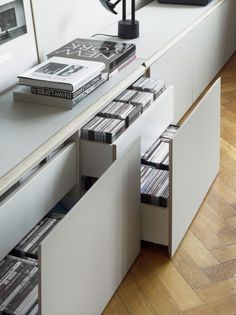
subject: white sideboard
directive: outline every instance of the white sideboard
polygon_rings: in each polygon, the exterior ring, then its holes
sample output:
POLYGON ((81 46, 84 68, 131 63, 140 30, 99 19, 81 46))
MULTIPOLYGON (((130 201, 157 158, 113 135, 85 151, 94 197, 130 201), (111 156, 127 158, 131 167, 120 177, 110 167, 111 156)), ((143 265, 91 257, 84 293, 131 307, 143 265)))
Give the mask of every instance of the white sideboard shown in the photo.
MULTIPOLYGON (((0 196, 5 196, 0 202, 0 258, 4 257, 47 211, 65 195, 77 196, 82 175, 100 177, 91 189, 81 198, 76 201, 74 206, 42 243, 40 247, 40 296, 39 303, 41 315, 79 314, 92 315, 100 314, 139 253, 141 239, 168 246, 169 252, 173 256, 219 169, 219 147, 220 81, 216 81, 199 101, 197 106, 182 124, 176 136, 170 144, 170 197, 168 207, 162 208, 140 203, 140 157, 170 123, 176 122, 181 118, 235 50, 235 21, 232 12, 236 4, 233 0, 213 0, 208 7, 192 7, 163 5, 153 2, 138 11, 137 16, 141 24, 141 36, 136 41, 138 59, 103 85, 73 110, 14 102, 12 95, 12 90, 0 96, 0 139, 1 149, 0 178, 0 196), (168 88, 112 145, 79 139, 80 128, 103 107, 143 75, 166 80, 168 88), (65 147, 60 151, 22 185, 10 191, 21 178, 63 142, 65 147), (203 31, 207 27, 211 35, 203 31), (38 204, 32 211, 33 203, 38 204), (14 225, 9 230, 12 219, 14 225), (208 48, 204 55, 205 44, 208 48)), ((102 32, 112 32, 114 25, 102 32)))

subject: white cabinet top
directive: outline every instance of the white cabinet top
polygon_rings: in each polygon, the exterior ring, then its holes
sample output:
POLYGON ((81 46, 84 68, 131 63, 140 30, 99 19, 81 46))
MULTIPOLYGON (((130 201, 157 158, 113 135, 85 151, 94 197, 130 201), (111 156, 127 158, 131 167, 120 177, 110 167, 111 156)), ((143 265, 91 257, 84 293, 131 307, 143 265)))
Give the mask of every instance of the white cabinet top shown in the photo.
MULTIPOLYGON (((140 24, 140 37, 137 39, 129 41, 136 44, 137 50, 137 57, 145 60, 147 66, 148 66, 161 56, 166 51, 172 47, 177 41, 187 33, 191 31, 192 28, 215 10, 227 0, 213 0, 206 6, 175 5, 167 4, 160 4, 156 0, 137 11, 136 18, 140 24)), ((117 23, 115 23, 107 28, 100 30, 99 33, 111 34, 116 35, 117 33, 117 23)), ((109 40, 114 40, 114 38, 106 37, 109 40)), ((124 41, 121 38, 120 41, 124 41)))
POLYGON ((142 65, 143 60, 136 60, 115 76, 110 80, 105 83, 71 110, 48 106, 27 103, 15 102, 13 98, 13 89, 0 96, 0 145, 1 149, 0 166, 0 195, 8 189, 12 183, 20 178, 24 172, 42 159, 52 150, 78 130, 80 126, 100 109, 104 105, 115 97, 123 90, 144 73, 145 69, 142 65))

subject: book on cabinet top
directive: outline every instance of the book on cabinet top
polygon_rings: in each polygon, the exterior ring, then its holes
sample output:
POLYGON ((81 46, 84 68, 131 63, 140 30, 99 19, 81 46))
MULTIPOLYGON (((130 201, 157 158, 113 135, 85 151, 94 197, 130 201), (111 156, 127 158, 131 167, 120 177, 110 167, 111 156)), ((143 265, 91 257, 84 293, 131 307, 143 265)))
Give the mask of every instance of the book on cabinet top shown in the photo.
POLYGON ((68 58, 78 59, 83 60, 88 60, 99 61, 105 63, 105 71, 109 73, 113 72, 117 68, 124 62, 129 59, 134 55, 136 51, 136 47, 134 44, 117 42, 100 40, 90 39, 77 38, 49 54, 48 57, 57 56, 68 58))
POLYGON ((104 69, 104 63, 100 62, 81 60, 71 59, 59 57, 52 57, 18 76, 19 80, 19 84, 32 86, 37 87, 51 88, 56 89, 60 89, 73 92, 83 86, 101 73, 104 69))
MULTIPOLYGON (((75 106, 79 104, 82 100, 94 91, 107 80, 106 77, 105 77, 94 84, 76 97, 71 99, 68 98, 49 96, 41 94, 35 94, 31 92, 31 87, 27 86, 19 85, 15 90, 13 93, 15 101, 24 102, 34 104, 39 104, 43 105, 61 107, 69 109, 71 109, 75 106)), ((63 94, 66 91, 62 91, 63 94)))
POLYGON ((69 99, 74 99, 83 93, 88 89, 92 87, 98 82, 106 82, 104 81, 108 79, 103 75, 108 75, 104 73, 97 76, 90 81, 73 92, 68 91, 60 89, 47 88, 43 87, 37 87, 31 86, 31 93, 33 94, 49 96, 62 98, 69 99))

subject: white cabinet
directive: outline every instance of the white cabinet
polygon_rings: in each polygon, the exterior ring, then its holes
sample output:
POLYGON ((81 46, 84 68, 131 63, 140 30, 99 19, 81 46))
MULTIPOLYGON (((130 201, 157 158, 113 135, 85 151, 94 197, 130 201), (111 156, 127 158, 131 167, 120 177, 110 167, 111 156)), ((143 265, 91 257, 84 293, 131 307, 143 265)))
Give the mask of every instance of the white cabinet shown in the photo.
POLYGON ((152 205, 142 204, 142 239, 148 241, 169 246, 170 255, 173 256, 193 219, 204 198, 219 170, 220 146, 220 79, 218 79, 199 103, 190 115, 181 126, 174 138, 170 143, 170 195, 168 208, 157 207, 152 205))
MULTIPOLYGON (((182 16, 180 6, 175 21, 179 26, 175 28, 171 23, 165 30, 163 21, 170 23, 163 14, 169 17, 168 12, 172 12, 174 20, 175 11, 172 6, 170 10, 154 1, 138 14, 149 24, 144 29, 146 36, 145 46, 142 36, 136 40, 138 58, 143 50, 148 56, 145 61, 151 76, 165 80, 170 87, 148 108, 111 144, 80 140, 78 149, 75 143, 70 143, 0 204, 0 260, 4 257, 35 224, 66 194, 78 183, 80 175, 100 178, 93 186, 75 205, 40 245, 39 264, 40 268, 39 303, 41 315, 97 315, 101 313, 140 251, 140 239, 168 246, 170 255, 173 256, 215 177, 219 169, 220 109, 220 81, 216 82, 181 126, 175 137, 170 144, 170 195, 167 209, 140 203, 140 160, 141 156, 169 124, 178 122, 206 86, 213 78, 236 48, 235 34, 236 26, 235 12, 236 8, 236 0, 211 1, 208 9, 187 7, 182 16), (152 21, 162 23, 161 36, 158 41, 158 33, 160 29, 156 23, 154 31, 152 21), (161 15, 161 19, 156 19, 156 12, 161 15)), ((19 173, 10 171, 15 167, 36 161, 36 156, 31 162, 30 157, 35 156, 42 145, 47 152, 73 135, 77 136, 82 125, 145 72, 144 66, 131 66, 130 70, 124 70, 123 74, 106 83, 92 96, 81 104, 83 108, 75 108, 73 112, 63 113, 52 107, 45 110, 41 107, 32 108, 29 104, 14 104, 10 96, 4 97, 2 125, 5 132, 7 125, 12 137, 12 130, 19 130, 17 145, 13 149, 19 153, 3 171, 4 179, 0 183, 3 192, 18 180, 19 173), (45 135, 42 139, 30 135, 32 142, 30 150, 27 141, 20 142, 29 135, 30 121, 37 135, 45 135), (37 119, 40 115, 46 119, 37 119), (46 132, 49 127, 50 133, 46 132)), ((15 156, 4 149, 4 162, 15 156)), ((2 143, 11 143, 3 132, 2 143)))

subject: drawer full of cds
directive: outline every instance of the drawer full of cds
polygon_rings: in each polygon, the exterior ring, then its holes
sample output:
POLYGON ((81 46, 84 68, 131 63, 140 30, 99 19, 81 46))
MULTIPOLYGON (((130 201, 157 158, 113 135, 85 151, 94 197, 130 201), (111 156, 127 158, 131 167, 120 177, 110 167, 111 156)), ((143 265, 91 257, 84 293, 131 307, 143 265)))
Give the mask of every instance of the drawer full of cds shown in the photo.
POLYGON ((88 122, 81 129, 80 153, 81 163, 81 169, 82 175, 89 176, 100 176, 112 162, 120 156, 137 137, 141 137, 141 148, 142 154, 153 143, 154 139, 162 133, 173 120, 173 87, 167 87, 164 81, 147 78, 142 77, 103 108, 88 122), (91 159, 91 155, 97 157, 96 164, 91 159), (104 161, 97 161, 101 159, 104 161))
POLYGON ((169 155, 169 144, 171 140, 175 135, 180 126, 170 125, 154 143, 150 147, 141 158, 141 186, 140 190, 141 196, 141 201, 144 203, 151 204, 162 207, 168 207, 169 191, 169 170, 170 172, 169 163, 170 158, 169 155))
POLYGON ((160 244, 167 246, 169 241, 169 234, 170 204, 170 185, 172 168, 170 164, 171 160, 170 153, 170 143, 178 131, 179 127, 180 126, 170 125, 154 142, 143 155, 141 158, 141 169, 140 194, 142 217, 142 240, 160 244))

